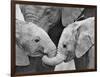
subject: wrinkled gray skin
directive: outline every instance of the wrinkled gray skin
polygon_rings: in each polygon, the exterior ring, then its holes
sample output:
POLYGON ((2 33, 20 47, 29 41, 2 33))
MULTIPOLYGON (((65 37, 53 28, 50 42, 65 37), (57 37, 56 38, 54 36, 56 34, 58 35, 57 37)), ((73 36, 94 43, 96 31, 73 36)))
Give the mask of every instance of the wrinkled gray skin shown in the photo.
POLYGON ((75 56, 78 58, 82 57, 88 50, 90 54, 89 57, 89 61, 88 66, 89 68, 93 68, 94 66, 94 61, 95 63, 94 58, 94 48, 93 50, 94 46, 94 17, 89 17, 91 18, 84 19, 86 20, 78 21, 67 26, 63 31, 61 37, 59 41, 57 55, 55 57, 49 58, 46 56, 45 55, 42 59, 45 64, 52 65, 52 66, 55 65, 62 63, 64 61, 68 62, 69 61, 70 61, 75 58, 75 56))
POLYGON ((16 65, 21 65, 23 66, 29 64, 29 62, 25 60, 29 60, 25 57, 28 55, 35 56, 41 56, 41 54, 37 51, 42 51, 40 52, 47 54, 49 58, 50 57, 54 57, 56 53, 56 47, 55 45, 51 40, 47 33, 41 28, 34 24, 30 22, 31 23, 23 22, 25 21, 16 20, 16 45, 17 43, 16 48, 16 54, 17 52, 16 57, 16 65))
POLYGON ((54 22, 57 22, 59 18, 60 15, 59 14, 60 9, 61 8, 57 7, 52 6, 54 7, 51 6, 47 6, 33 5, 20 5, 20 8, 25 20, 25 21, 30 22, 32 22, 36 24, 40 27, 42 28, 47 32, 49 32, 47 31, 55 25, 51 25, 54 24, 56 23, 54 22))
POLYGON ((84 8, 78 8, 66 7, 68 8, 62 7, 64 8, 60 7, 49 6, 45 6, 41 5, 43 6, 39 5, 26 5, 22 4, 21 6, 20 4, 20 8, 25 20, 25 21, 30 22, 32 22, 36 24, 42 28, 47 32, 49 31, 47 30, 51 30, 49 29, 54 27, 56 22, 57 22, 60 17, 61 17, 61 19, 63 26, 67 26, 68 24, 73 23, 76 18, 80 15, 84 8))

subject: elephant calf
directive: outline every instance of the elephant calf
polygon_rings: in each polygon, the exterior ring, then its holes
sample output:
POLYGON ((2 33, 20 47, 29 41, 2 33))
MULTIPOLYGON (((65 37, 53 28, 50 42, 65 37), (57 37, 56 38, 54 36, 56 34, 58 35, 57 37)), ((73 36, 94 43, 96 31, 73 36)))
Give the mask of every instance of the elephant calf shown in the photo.
MULTIPOLYGON (((35 60, 30 61, 29 61, 30 59, 28 58, 32 57, 37 60, 39 60, 39 61, 36 62, 38 62, 37 65, 41 63, 40 60, 40 57, 45 56, 43 55, 48 55, 48 57, 54 57, 56 54, 56 47, 54 43, 52 41, 47 33, 41 28, 37 26, 37 25, 30 22, 30 23, 22 21, 16 19, 16 66, 20 66, 18 68, 22 66, 22 67, 26 66, 24 67, 29 67, 30 63, 32 64, 33 63, 31 62, 35 60)), ((35 68, 26 69, 28 70, 36 68, 37 70, 38 68, 39 67, 31 66, 35 68)), ((35 62, 34 65, 36 65, 35 62)), ((30 72, 29 70, 28 72, 30 72)), ((33 72, 32 70, 31 72, 33 72)))
MULTIPOLYGON (((49 58, 46 56, 45 56, 42 58, 43 62, 49 65, 53 65, 51 66, 57 65, 63 62, 69 62, 73 60, 74 60, 75 56, 77 58, 81 58, 83 56, 88 52, 89 53, 86 57, 85 59, 89 61, 85 64, 88 65, 83 69, 93 69, 95 65, 94 64, 95 60, 94 62, 94 54, 95 56, 94 49, 94 23, 95 25, 94 20, 95 20, 94 17, 91 17, 86 19, 81 21, 77 21, 67 26, 63 31, 61 37, 59 41, 57 55, 55 57, 49 58)), ((84 61, 83 63, 85 63, 84 61)))

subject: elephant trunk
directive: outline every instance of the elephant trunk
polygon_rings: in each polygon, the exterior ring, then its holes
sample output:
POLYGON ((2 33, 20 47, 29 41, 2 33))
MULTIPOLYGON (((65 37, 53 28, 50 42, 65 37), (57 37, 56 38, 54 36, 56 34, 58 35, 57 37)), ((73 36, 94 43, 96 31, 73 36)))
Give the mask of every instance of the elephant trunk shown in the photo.
POLYGON ((43 56, 42 61, 46 64, 52 66, 54 66, 63 62, 66 58, 67 57, 60 53, 56 53, 58 54, 54 57, 43 56))
POLYGON ((50 38, 49 36, 46 40, 45 44, 43 44, 44 50, 43 52, 46 54, 47 54, 48 57, 52 57, 56 56, 57 52, 57 49, 55 45, 50 38))
POLYGON ((47 54, 48 56, 47 57, 51 58, 56 56, 57 52, 57 50, 55 48, 54 50, 50 50, 47 54))

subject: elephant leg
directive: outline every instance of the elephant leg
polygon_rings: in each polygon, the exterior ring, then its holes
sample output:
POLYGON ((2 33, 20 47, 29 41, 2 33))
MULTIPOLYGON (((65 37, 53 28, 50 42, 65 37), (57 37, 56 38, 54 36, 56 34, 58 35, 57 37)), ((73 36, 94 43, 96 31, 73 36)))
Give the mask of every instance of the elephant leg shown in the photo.
POLYGON ((75 66, 74 60, 72 60, 68 62, 63 62, 57 65, 56 64, 55 71, 59 71, 70 70, 75 70, 76 69, 75 66))
POLYGON ((95 58, 94 54, 95 56, 94 47, 92 47, 89 51, 80 58, 76 58, 74 59, 75 61, 76 68, 77 70, 88 69, 94 69, 95 67, 95 58))
POLYGON ((90 49, 89 54, 89 61, 88 68, 91 69, 95 69, 95 50, 94 52, 95 47, 94 46, 90 49))
POLYGON ((33 73, 35 68, 35 72, 49 72, 54 70, 54 67, 51 67, 50 65, 50 67, 46 65, 43 65, 41 58, 43 57, 29 57, 30 61, 30 65, 31 63, 30 68, 32 71, 33 73))
POLYGON ((16 66, 16 73, 32 73, 37 71, 36 68, 36 59, 33 57, 28 56, 30 63, 30 65, 26 66, 16 66))
POLYGON ((75 62, 76 70, 79 70, 88 69, 89 59, 89 55, 88 57, 89 53, 90 52, 86 52, 81 58, 75 58, 77 57, 74 58, 75 62))
POLYGON ((54 70, 54 66, 53 66, 44 65, 42 62, 41 57, 31 57, 29 56, 30 65, 26 66, 16 66, 16 73, 31 73, 44 72, 49 72, 54 70))
POLYGON ((38 57, 37 59, 36 57, 36 71, 39 72, 50 72, 54 70, 54 66, 50 66, 43 63, 41 59, 42 59, 42 57, 38 57))

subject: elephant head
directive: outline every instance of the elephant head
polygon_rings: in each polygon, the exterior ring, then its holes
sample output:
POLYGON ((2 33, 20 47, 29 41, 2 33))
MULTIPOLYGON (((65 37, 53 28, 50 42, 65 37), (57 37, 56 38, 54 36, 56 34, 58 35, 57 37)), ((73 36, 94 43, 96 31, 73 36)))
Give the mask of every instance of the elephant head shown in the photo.
POLYGON ((46 56, 45 56, 42 58, 43 62, 49 65, 56 65, 63 62, 64 61, 68 62, 69 61, 70 61, 76 57, 79 58, 85 54, 94 44, 94 17, 91 17, 84 20, 80 21, 77 21, 67 26, 63 31, 61 37, 59 41, 57 52, 57 55, 55 57, 49 58, 46 56))
MULTIPOLYGON (((50 57, 54 57, 56 53, 56 47, 55 45, 51 40, 47 33, 41 28, 34 24, 30 22, 30 23, 18 20, 16 20, 16 41, 17 47, 16 45, 17 60, 17 64, 18 62, 20 66, 20 63, 21 62, 23 62, 19 60, 23 60, 22 59, 18 59, 20 54, 21 58, 24 58, 24 61, 24 62, 28 62, 27 63, 29 62, 25 61, 25 59, 27 60, 29 60, 24 57, 28 56, 26 55, 31 55, 31 54, 35 56, 38 56, 39 54, 38 50, 39 51, 41 51, 43 53, 47 54, 49 58, 50 57), (21 52, 23 52, 23 55, 21 55, 21 52), (19 55, 18 53, 19 51, 19 55)), ((21 64, 25 64, 23 63, 21 63, 21 64)))
POLYGON ((22 5, 24 4, 20 5, 20 8, 25 20, 25 21, 30 22, 32 22, 36 24, 40 27, 43 28, 47 33, 50 27, 51 29, 54 25, 51 24, 55 24, 58 20, 60 16, 59 14, 60 8, 59 7, 49 6, 45 6, 41 5, 43 6, 39 5, 22 5))

